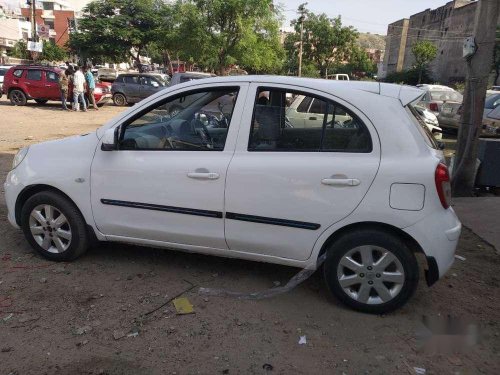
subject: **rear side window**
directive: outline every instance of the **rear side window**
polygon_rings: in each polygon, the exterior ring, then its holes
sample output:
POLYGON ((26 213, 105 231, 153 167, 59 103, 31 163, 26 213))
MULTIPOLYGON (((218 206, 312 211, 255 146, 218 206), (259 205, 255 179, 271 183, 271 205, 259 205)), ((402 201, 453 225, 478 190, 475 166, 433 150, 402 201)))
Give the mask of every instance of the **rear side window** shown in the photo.
POLYGON ((137 76, 125 76, 124 78, 124 82, 127 84, 136 84, 140 83, 137 81, 139 81, 137 76))
POLYGON ((54 72, 50 71, 46 71, 46 77, 47 81, 52 82, 58 82, 58 74, 54 72))
POLYGON ((115 83, 122 83, 124 82, 124 78, 123 76, 119 76, 115 81, 115 83))
POLYGON ((41 70, 28 70, 27 74, 26 79, 31 80, 37 81, 41 80, 42 72, 41 70))
POLYGON ((410 118, 415 125, 429 147, 436 149, 439 149, 438 145, 433 136, 431 132, 416 109, 415 109, 413 105, 409 104, 406 108, 410 118))
POLYGON ((18 69, 14 71, 13 74, 15 77, 20 78, 22 76, 23 72, 23 70, 22 69, 18 69))
POLYGON ((304 93, 277 89, 260 88, 257 93, 248 149, 249 151, 302 152, 350 152, 355 153, 372 151, 372 144, 369 132, 363 122, 353 113, 341 105, 330 100, 304 93), (300 106, 288 105, 290 96, 297 100, 308 101, 312 105, 307 113, 299 111, 300 106), (263 100, 264 95, 267 100, 263 100))

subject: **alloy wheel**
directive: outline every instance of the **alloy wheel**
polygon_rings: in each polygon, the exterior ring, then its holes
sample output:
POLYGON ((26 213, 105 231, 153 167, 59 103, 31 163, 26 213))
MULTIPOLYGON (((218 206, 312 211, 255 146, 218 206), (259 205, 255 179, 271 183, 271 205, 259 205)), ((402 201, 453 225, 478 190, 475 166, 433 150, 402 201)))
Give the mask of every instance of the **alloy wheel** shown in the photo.
POLYGON ((22 94, 18 91, 13 91, 11 94, 12 101, 16 104, 19 104, 23 102, 22 94))
POLYGON ((390 251, 381 247, 365 245, 354 248, 347 252, 341 259, 337 268, 337 278, 341 288, 349 297, 358 302, 372 305, 386 303, 396 297, 402 289, 405 282, 405 271, 399 259, 390 251))
POLYGON ((64 214, 55 207, 48 204, 36 206, 32 211, 29 218, 29 228, 33 237, 39 246, 49 253, 61 253, 67 250, 71 244, 72 234, 71 228, 68 220, 64 214))

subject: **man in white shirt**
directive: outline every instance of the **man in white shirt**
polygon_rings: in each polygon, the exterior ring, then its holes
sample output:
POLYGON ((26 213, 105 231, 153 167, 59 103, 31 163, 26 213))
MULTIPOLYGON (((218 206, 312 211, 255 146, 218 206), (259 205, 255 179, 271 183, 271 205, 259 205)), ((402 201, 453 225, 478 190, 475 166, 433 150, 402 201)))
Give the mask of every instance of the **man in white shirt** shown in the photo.
POLYGON ((74 107, 75 111, 79 111, 80 107, 80 99, 82 103, 83 111, 87 111, 84 95, 86 83, 85 77, 79 66, 75 67, 75 72, 73 76, 73 91, 74 107))

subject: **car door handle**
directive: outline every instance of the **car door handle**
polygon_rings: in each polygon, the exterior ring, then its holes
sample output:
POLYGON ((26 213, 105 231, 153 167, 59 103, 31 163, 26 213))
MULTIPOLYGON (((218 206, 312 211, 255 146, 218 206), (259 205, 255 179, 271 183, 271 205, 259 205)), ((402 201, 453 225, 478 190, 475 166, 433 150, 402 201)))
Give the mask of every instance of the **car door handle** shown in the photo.
POLYGON ((308 120, 317 120, 317 117, 313 116, 308 118, 310 119, 308 120))
POLYGON ((186 175, 190 178, 204 180, 215 180, 219 178, 219 174, 214 172, 190 172, 186 175))
POLYGON ((360 180, 356 179, 348 178, 326 178, 321 180, 321 183, 325 185, 334 186, 356 186, 360 185, 360 180))

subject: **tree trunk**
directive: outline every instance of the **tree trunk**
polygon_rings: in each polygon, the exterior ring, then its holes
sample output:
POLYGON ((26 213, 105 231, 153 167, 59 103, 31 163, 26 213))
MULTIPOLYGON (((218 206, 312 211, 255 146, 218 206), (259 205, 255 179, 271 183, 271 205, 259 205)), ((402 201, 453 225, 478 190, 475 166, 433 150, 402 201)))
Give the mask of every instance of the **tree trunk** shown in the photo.
POLYGON ((170 54, 168 50, 164 50, 163 52, 164 58, 164 63, 166 67, 168 64, 169 73, 171 76, 175 73, 174 72, 173 66, 170 54))
POLYGON ((423 67, 420 67, 419 71, 418 84, 421 84, 423 71, 423 67))

